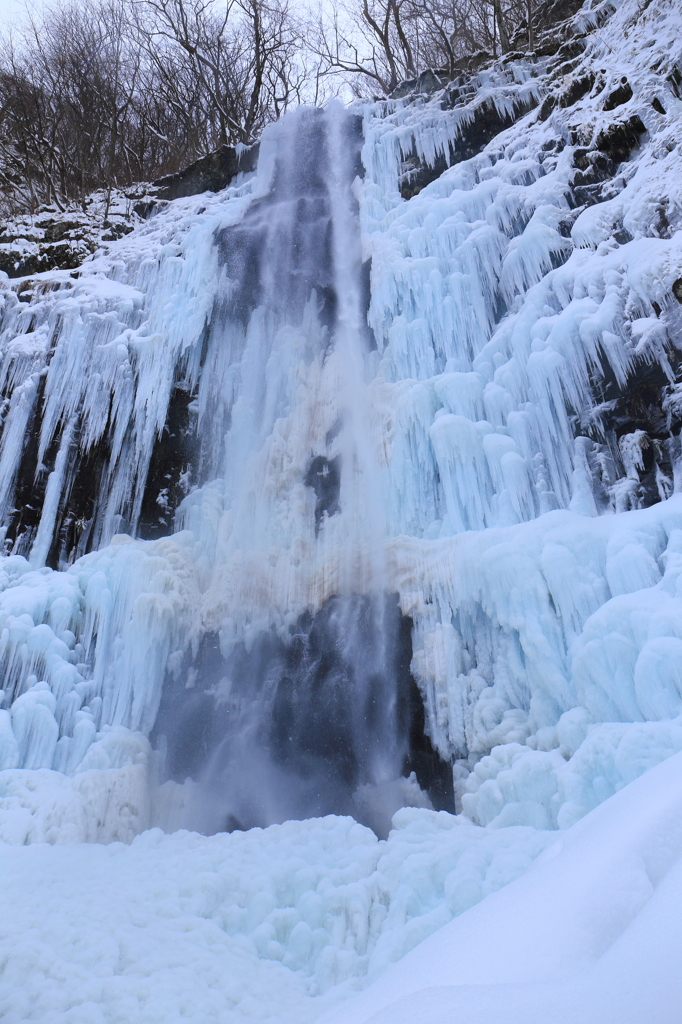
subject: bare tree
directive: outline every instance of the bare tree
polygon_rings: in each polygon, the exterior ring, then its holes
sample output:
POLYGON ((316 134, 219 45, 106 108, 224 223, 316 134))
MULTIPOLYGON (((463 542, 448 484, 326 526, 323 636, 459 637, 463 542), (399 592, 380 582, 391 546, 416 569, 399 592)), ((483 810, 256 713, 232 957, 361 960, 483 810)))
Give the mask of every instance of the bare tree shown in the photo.
POLYGON ((334 0, 319 16, 305 15, 296 0, 49 0, 44 7, 29 9, 22 27, 0 36, 0 203, 26 212, 48 203, 62 208, 96 189, 111 190, 178 170, 200 156, 222 146, 253 143, 267 123, 280 117, 291 104, 318 101, 341 83, 356 94, 391 93, 401 80, 412 79, 428 68, 452 79, 475 52, 506 53, 525 33, 530 47, 533 43, 532 0, 334 0))
POLYGON ((302 25, 290 13, 286 0, 224 0, 220 4, 210 0, 128 0, 134 15, 138 37, 156 74, 165 101, 186 124, 200 111, 206 137, 204 142, 209 148, 230 143, 250 143, 258 136, 267 122, 281 115, 286 107, 299 99, 307 76, 305 65, 297 58, 302 46, 302 25))
POLYGON ((317 49, 327 75, 344 75, 355 93, 362 95, 365 91, 391 93, 400 81, 413 78, 426 69, 436 70, 446 77, 454 77, 465 59, 478 51, 484 50, 495 56, 508 53, 525 17, 529 49, 532 44, 532 0, 336 0, 329 15, 320 17, 317 38, 317 49))
POLYGON ((81 0, 77 3, 55 3, 28 15, 21 29, 0 39, 0 179, 5 205, 32 211, 42 204, 55 204, 60 208, 98 188, 108 190, 172 172, 221 145, 253 142, 268 122, 279 117, 288 106, 319 95, 319 79, 304 46, 302 21, 291 14, 285 0, 81 0))
MULTIPOLYGON (((330 16, 320 18, 318 25, 317 50, 327 74, 357 75, 385 93, 391 92, 400 81, 416 74, 416 64, 409 32, 404 24, 404 13, 411 0, 342 0, 332 7, 330 16)), ((355 82, 353 91, 362 91, 362 86, 355 82)))
POLYGON ((40 203, 53 203, 60 207, 73 198, 81 199, 95 187, 110 188, 134 172, 126 140, 134 118, 141 58, 125 35, 125 13, 121 0, 81 0, 82 3, 48 8, 40 18, 30 13, 21 32, 0 42, 0 173, 15 183, 12 190, 19 204, 31 209, 40 203))

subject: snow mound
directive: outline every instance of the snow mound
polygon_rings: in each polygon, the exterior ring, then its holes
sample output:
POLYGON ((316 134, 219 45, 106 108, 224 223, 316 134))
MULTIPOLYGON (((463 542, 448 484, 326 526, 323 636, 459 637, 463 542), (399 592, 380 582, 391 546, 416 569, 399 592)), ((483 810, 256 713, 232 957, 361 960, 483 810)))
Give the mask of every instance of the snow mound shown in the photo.
MULTIPOLYGON (((403 809, 388 840, 379 842, 372 832, 348 818, 329 817, 210 837, 180 831, 167 837, 157 828, 138 836, 131 844, 0 846, 0 869, 3 879, 0 919, 0 1011, 5 1021, 126 1023, 225 1020, 239 1024, 260 1020, 294 1024, 315 1019, 328 1006, 395 961, 440 925, 521 874, 555 837, 526 828, 487 831, 449 815, 421 809, 403 809)), ((40 780, 47 788, 54 773, 44 772, 40 780)))
POLYGON ((574 826, 536 862, 526 875, 466 913, 421 944, 362 994, 323 1018, 325 1024, 409 1024, 421 1020, 441 1024, 460 1018, 475 1024, 542 1024, 546 1022, 594 1024, 616 1021, 626 1024, 669 1024, 678 1019, 682 984, 679 968, 682 898, 682 755, 678 754, 637 780, 574 826))

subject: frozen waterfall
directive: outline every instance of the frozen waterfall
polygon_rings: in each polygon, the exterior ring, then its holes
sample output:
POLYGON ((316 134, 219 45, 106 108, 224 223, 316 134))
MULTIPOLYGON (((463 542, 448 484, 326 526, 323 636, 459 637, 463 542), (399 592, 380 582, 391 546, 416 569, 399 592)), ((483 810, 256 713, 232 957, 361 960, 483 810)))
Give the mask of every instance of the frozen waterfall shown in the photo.
MULTIPOLYGON (((35 358, 11 402, 28 404, 21 386, 33 388, 23 427, 40 438, 34 482, 44 479, 43 507, 33 524, 18 519, 26 509, 9 508, 5 543, 35 567, 55 558, 62 565, 123 527, 142 535, 157 535, 168 505, 188 491, 177 509, 175 542, 208 583, 215 605, 207 621, 194 621, 191 606, 172 625, 176 650, 169 650, 168 636, 127 639, 100 621, 102 600, 86 601, 87 641, 75 643, 81 667, 107 660, 83 703, 76 700, 78 668, 67 655, 72 683, 50 711, 40 696, 39 665, 17 664, 7 686, 8 699, 32 703, 29 715, 55 714, 60 727, 50 766, 73 770, 86 751, 79 739, 104 725, 151 732, 164 823, 212 832, 334 812, 351 813, 387 834, 392 814, 406 802, 432 806, 413 773, 436 786, 438 804, 452 805, 449 769, 422 734, 420 752, 409 749, 418 690, 409 670, 411 646, 385 563, 386 526, 370 383, 376 371, 376 344, 367 325, 368 269, 362 261, 358 196, 361 178, 362 117, 332 102, 324 111, 302 108, 267 130, 261 142, 257 178, 227 202, 197 247, 182 257, 167 246, 152 287, 162 320, 175 332, 175 350, 140 317, 138 286, 153 273, 148 260, 130 268, 114 313, 84 315, 70 298, 46 306, 45 320, 23 334, 46 338, 42 368, 35 358), (205 324, 188 319, 177 294, 189 271, 194 289, 202 281, 205 324), (160 422, 181 436, 170 457, 158 435, 160 422), (109 661, 114 650, 127 664, 125 682, 109 661), (144 680, 141 661, 151 666, 153 685, 144 680), (92 390, 78 395, 72 374, 92 390), (209 523, 217 505, 220 524, 209 523)), ((33 468, 21 447, 10 450, 13 408, 9 408, 3 451, 18 493, 33 468)), ((122 577, 126 596, 106 592, 107 612, 134 616, 141 594, 122 577)), ((20 759, 21 766, 43 767, 48 752, 43 748, 20 759)), ((10 343, 14 371, 28 367, 17 358, 17 340, 10 343)), ((57 284, 58 293, 74 291, 70 280, 57 284)), ((13 312, 19 320, 26 315, 19 303, 13 312)))
MULTIPOLYGON (((670 788, 682 748, 682 217, 679 168, 682 65, 675 3, 590 2, 534 54, 510 54, 454 81, 384 100, 293 111, 263 134, 256 171, 238 174, 223 191, 158 203, 146 221, 74 270, 0 281, 0 668, 0 841, 14 845, 76 843, 98 907, 108 889, 149 886, 156 916, 200 919, 201 955, 179 929, 172 941, 177 961, 222 979, 230 950, 229 1011, 209 979, 202 1019, 280 1020, 299 1023, 321 1012, 318 1001, 372 979, 431 934, 521 875, 581 818, 595 814, 525 878, 555 878, 590 833, 606 848, 621 807, 649 821, 646 843, 682 855, 662 824, 667 796, 652 804, 657 777, 670 788), (243 995, 256 989, 272 1000, 270 1018, 243 995)), ((604 867, 604 884, 585 892, 584 915, 602 913, 616 936, 626 918, 604 867)), ((35 846, 35 863, 62 865, 55 891, 74 901, 82 879, 62 852, 35 846)), ((153 1006, 185 999, 181 973, 154 982, 153 1006)), ((16 934, 40 932, 44 891, 16 934)), ((644 895, 659 879, 622 861, 644 895)), ((101 960, 119 970, 104 936, 101 960)), ((5 854, 20 876, 22 852, 5 854)), ((642 845, 634 823, 628 849, 642 845)))

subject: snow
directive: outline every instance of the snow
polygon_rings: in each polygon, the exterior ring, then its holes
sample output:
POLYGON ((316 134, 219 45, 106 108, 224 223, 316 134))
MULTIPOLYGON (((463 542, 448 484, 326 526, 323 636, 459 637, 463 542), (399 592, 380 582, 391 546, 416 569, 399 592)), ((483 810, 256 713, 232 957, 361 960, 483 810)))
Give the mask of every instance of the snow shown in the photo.
POLYGON ((581 12, 577 24, 604 19, 569 72, 596 75, 590 93, 540 120, 535 109, 405 202, 399 192, 401 163, 452 154, 485 103, 503 113, 557 91, 566 75, 548 59, 516 58, 481 74, 453 110, 442 96, 355 105, 364 122, 364 179, 353 182, 346 114, 333 103, 317 122, 304 112, 267 130, 256 177, 222 193, 176 201, 79 268, 0 285, 0 496, 8 523, 29 438, 35 437, 46 486, 40 524, 9 541, 0 566, 0 848, 5 906, 0 916, 0 1015, 11 1022, 312 1021, 369 983, 366 993, 331 1011, 330 1022, 451 1020, 453 1012, 474 1021, 673 1021, 678 1000, 682 722, 682 514, 680 437, 666 440, 671 472, 656 471, 657 503, 643 508, 641 476, 650 438, 639 428, 609 440, 607 382, 622 386, 637 365, 651 367, 668 383, 661 409, 670 427, 679 410, 680 310, 671 287, 682 275, 678 99, 666 82, 679 50, 679 11, 666 0, 640 7, 626 0, 581 12), (430 740, 453 765, 458 814, 431 811, 413 779, 383 778, 357 796, 371 804, 381 786, 406 802, 385 842, 349 818, 329 817, 207 837, 172 829, 198 783, 164 781, 150 739, 166 682, 182 681, 204 635, 216 633, 223 656, 269 632, 284 639, 302 614, 317 612, 330 597, 394 592, 412 623, 412 673, 422 689, 430 740), (330 223, 339 323, 332 343, 317 300, 304 296, 294 318, 286 314, 293 277, 279 259, 293 241, 297 209, 272 184, 299 160, 298 140, 321 123, 330 154, 328 206, 310 230, 308 264, 324 263, 315 247, 330 223), (170 537, 135 539, 150 462, 178 381, 186 388, 202 448, 199 469, 182 466, 185 495, 170 537), (636 114, 647 129, 596 205, 577 201, 574 159, 609 127, 636 114), (107 453, 80 549, 54 559, 57 522, 72 483, 71 459, 107 453), (227 260, 237 238, 273 255, 258 307, 230 317, 224 312, 245 281, 227 260), (339 511, 317 519, 306 467, 321 452, 341 465, 339 511), (377 348, 366 347, 359 268, 371 258, 369 324, 377 348), (625 74, 634 94, 622 108, 605 112, 602 98, 625 74))
POLYGON ((544 1021, 619 1022, 664 1024, 677 1019, 682 986, 679 969, 680 909, 682 898, 682 754, 677 754, 607 801, 567 832, 541 856, 525 875, 451 922, 389 969, 367 991, 324 1017, 325 1024, 398 1024, 427 1021, 438 1024, 453 1020, 453 1011, 473 1024, 502 1020, 507 1024, 539 1024, 544 1021))
POLYGON ((0 1006, 4 1020, 128 1022, 228 1019, 236 1024, 261 1020, 293 1023, 312 1020, 366 977, 376 975, 438 926, 519 875, 555 838, 524 827, 491 833, 441 812, 403 809, 389 840, 380 842, 372 832, 348 818, 330 817, 208 837, 182 831, 168 836, 155 828, 125 844, 0 846, 3 886, 0 928, 3 968, 0 980, 0 1006), (29 892, 24 888, 27 872, 33 881, 29 892))

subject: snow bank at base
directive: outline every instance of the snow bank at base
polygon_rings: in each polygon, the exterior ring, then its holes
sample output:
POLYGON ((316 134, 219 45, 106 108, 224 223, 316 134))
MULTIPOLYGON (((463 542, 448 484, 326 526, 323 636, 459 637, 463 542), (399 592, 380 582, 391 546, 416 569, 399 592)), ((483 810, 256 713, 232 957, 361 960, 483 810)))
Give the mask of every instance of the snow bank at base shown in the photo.
POLYGON ((682 755, 676 755, 624 789, 564 834, 525 876, 473 908, 421 944, 366 991, 324 1018, 325 1024, 451 1024, 455 1020, 476 1024, 566 1024, 578 1021, 583 1024, 671 1024, 679 1018, 682 989, 679 956, 682 940, 682 755))
POLYGON ((349 818, 328 817, 209 837, 183 831, 167 837, 157 828, 137 837, 130 845, 0 846, 0 1017, 8 1024, 34 1020, 45 1024, 104 1024, 217 1020, 238 1024, 262 1020, 280 1024, 304 1024, 378 973, 451 918, 520 875, 555 839, 555 835, 521 827, 489 831, 447 814, 420 809, 402 809, 386 842, 349 818))
POLYGON ((454 1017, 476 1024, 569 1024, 673 1024, 682 993, 678 959, 682 927, 682 753, 639 778, 561 835, 519 827, 481 829, 462 818, 420 809, 403 809, 387 842, 348 818, 329 817, 210 837, 184 832, 165 837, 157 828, 137 837, 131 845, 0 846, 0 1017, 9 1024, 35 1020, 45 1024, 172 1024, 186 1020, 301 1024, 321 1018, 329 1024, 452 1024, 454 1017))

